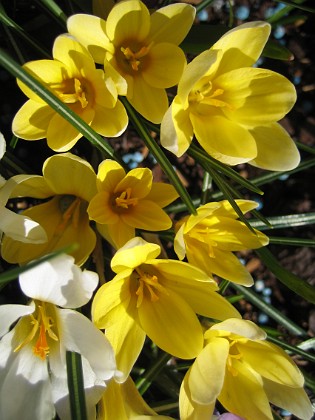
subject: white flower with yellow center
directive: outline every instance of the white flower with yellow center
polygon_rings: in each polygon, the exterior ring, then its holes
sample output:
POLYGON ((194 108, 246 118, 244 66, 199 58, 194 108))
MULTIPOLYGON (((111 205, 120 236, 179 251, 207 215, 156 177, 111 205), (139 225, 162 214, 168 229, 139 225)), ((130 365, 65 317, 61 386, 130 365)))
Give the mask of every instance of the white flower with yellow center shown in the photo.
POLYGON ((108 381, 117 373, 113 350, 105 336, 82 314, 71 309, 81 307, 89 301, 98 283, 97 273, 81 269, 73 263, 74 258, 65 254, 43 263, 21 274, 19 280, 23 293, 33 299, 29 305, 18 305, 12 304, 0 306, 0 334, 1 338, 0 343, 0 418, 10 420, 19 418, 37 420, 53 418, 56 412, 61 419, 70 418, 70 409, 67 380, 66 351, 81 353, 87 409, 89 419, 95 418, 95 406, 101 397, 108 381), (9 331, 10 326, 18 320, 14 328, 9 331), (14 398, 9 397, 14 389, 14 398))

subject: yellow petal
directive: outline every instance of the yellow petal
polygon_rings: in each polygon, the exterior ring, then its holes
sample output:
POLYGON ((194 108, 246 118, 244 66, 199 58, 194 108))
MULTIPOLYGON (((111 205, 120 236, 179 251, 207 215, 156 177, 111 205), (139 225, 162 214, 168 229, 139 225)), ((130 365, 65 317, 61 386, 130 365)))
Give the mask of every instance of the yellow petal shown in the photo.
POLYGON ((196 267, 181 261, 163 260, 158 259, 150 263, 159 270, 157 275, 161 284, 174 292, 183 298, 192 308, 195 312, 206 317, 220 320, 233 317, 238 318, 240 316, 237 310, 221 296, 215 292, 218 288, 216 283, 209 278, 207 274, 196 267))
POLYGON ((154 41, 155 43, 162 42, 167 42, 178 45, 184 40, 193 23, 196 12, 196 9, 190 5, 177 3, 178 4, 173 4, 162 7, 155 11, 151 16, 151 28, 149 37, 150 41, 154 41))
POLYGON ((127 83, 126 81, 114 67, 106 60, 104 62, 104 67, 105 75, 107 76, 114 82, 118 95, 123 95, 124 97, 127 93, 127 83))
POLYGON ((148 57, 148 64, 142 72, 143 79, 151 86, 162 89, 164 88, 168 88, 177 84, 182 74, 186 64, 186 59, 182 50, 178 47, 166 42, 164 43, 158 43, 151 48, 148 57))
POLYGON ((157 301, 153 302, 148 298, 144 298, 138 309, 139 323, 148 336, 153 342, 163 350, 177 357, 184 359, 190 359, 196 357, 202 349, 203 343, 203 336, 201 326, 196 315, 188 304, 179 296, 168 289, 167 293, 160 293, 157 301))
POLYGON ((133 78, 133 91, 131 96, 128 89, 127 98, 133 107, 144 117, 150 121, 157 124, 161 122, 164 115, 167 110, 168 106, 168 98, 166 93, 164 89, 157 88, 150 85, 140 76, 133 78))
MULTIPOLYGON (((184 233, 183 235, 185 224, 182 224, 178 230, 175 237, 174 242, 174 250, 179 260, 183 260, 185 258, 186 252, 186 246, 184 238, 184 233)), ((177 229, 177 224, 176 227, 177 229)))
POLYGON ((189 381, 190 369, 185 376, 180 389, 179 401, 180 419, 183 420, 209 420, 212 416, 215 407, 215 403, 205 405, 201 405, 196 403, 192 400, 191 393, 189 386, 189 381))
POLYGON ((211 255, 209 253, 209 246, 206 244, 202 245, 200 242, 194 243, 188 242, 186 245, 186 253, 188 262, 200 268, 210 275, 215 274, 224 279, 246 286, 250 286, 253 284, 253 280, 250 274, 235 255, 231 252, 224 251, 212 246, 211 255))
POLYGON ((132 271, 129 269, 114 277, 115 278, 101 286, 97 291, 93 299, 91 312, 93 321, 99 329, 106 329, 116 324, 125 313, 130 301, 130 282, 129 278, 132 271))
POLYGON ((97 184, 98 190, 108 191, 109 193, 113 193, 116 187, 119 183, 125 176, 126 174, 124 170, 120 164, 113 160, 107 159, 100 163, 98 168, 97 179, 97 184))
POLYGON ((205 338, 207 338, 208 334, 213 331, 225 331, 236 335, 241 337, 245 337, 252 340, 264 340, 267 336, 265 332, 254 323, 251 321, 239 319, 228 319, 220 323, 214 324, 205 334, 205 338))
POLYGON ((254 22, 249 22, 241 25, 229 31, 215 43, 211 49, 216 50, 223 50, 224 53, 217 69, 217 74, 222 74, 236 68, 252 66, 258 59, 268 39, 271 28, 267 22, 258 21, 254 22))
POLYGON ((18 137, 28 140, 36 140, 41 139, 46 137, 48 127, 52 118, 55 113, 49 106, 32 100, 28 100, 19 110, 15 116, 12 123, 12 130, 14 134, 18 137))
MULTIPOLYGON (((69 122, 60 115, 56 113, 51 119, 47 132, 47 142, 49 147, 53 150, 58 152, 62 152, 70 150, 76 143, 78 139, 82 137, 82 134, 69 122)), ((90 108, 86 108, 81 112, 79 116, 89 125, 93 119, 95 114, 94 110, 90 108)))
POLYGON ((122 3, 116 4, 110 12, 106 22, 106 33, 110 40, 114 42, 114 44, 120 48, 120 46, 125 46, 124 42, 131 40, 135 40, 138 42, 144 41, 148 34, 150 29, 150 15, 148 10, 142 2, 135 0, 127 0, 122 3))
POLYGON ((146 199, 152 188, 153 182, 153 177, 152 172, 147 168, 136 168, 128 172, 125 178, 117 187, 117 191, 125 189, 129 187, 131 188, 134 196, 140 199, 144 198, 146 199))
POLYGON ((128 212, 121 214, 121 219, 128 225, 136 228, 141 229, 152 231, 156 231, 169 229, 172 225, 172 221, 168 215, 155 203, 151 201, 145 200, 140 200, 136 205, 128 210, 128 212))
MULTIPOLYGON (((53 60, 44 59, 46 60, 39 60, 31 61, 23 65, 24 69, 38 80, 42 82, 45 86, 47 88, 53 92, 53 86, 63 83, 64 79, 69 77, 68 69, 63 63, 53 60)), ((46 102, 38 96, 34 91, 18 80, 17 82, 22 91, 31 99, 32 99, 43 104, 46 102)))
POLYGON ((199 207, 197 210, 197 215, 190 216, 187 220, 185 224, 184 230, 184 234, 186 234, 192 230, 196 225, 200 223, 200 222, 205 223, 204 219, 209 218, 210 222, 212 219, 211 215, 215 214, 215 211, 221 209, 221 203, 215 202, 211 202, 213 203, 208 203, 203 206, 199 207))
POLYGON ((85 71, 90 71, 95 69, 95 65, 91 55, 88 52, 82 44, 81 44, 74 38, 68 34, 64 34, 57 37, 54 42, 53 49, 53 56, 55 60, 58 60, 62 63, 66 65, 68 72, 69 77, 80 76, 83 69, 85 71))
MULTIPOLYGON (((228 200, 223 200, 219 202, 220 206, 216 212, 213 214, 228 217, 235 219, 238 219, 239 217, 233 208, 228 200)), ((248 212, 253 209, 255 209, 258 207, 258 203, 250 200, 236 199, 235 201, 238 206, 242 212, 244 214, 248 212)), ((204 205, 208 207, 208 204, 204 205)))
POLYGON ((116 186, 115 193, 126 191, 129 187, 132 192, 132 197, 140 199, 146 197, 149 192, 150 192, 152 185, 153 176, 151 171, 147 168, 136 168, 129 171, 123 179, 116 186))
POLYGON ((134 365, 143 347, 146 335, 143 330, 128 313, 125 309, 120 312, 119 321, 112 326, 106 329, 106 335, 113 347, 116 357, 117 369, 123 373, 122 377, 118 380, 122 382, 125 381, 134 365))
POLYGON ((254 342, 256 341, 249 341, 245 344, 239 343, 238 347, 247 363, 257 372, 262 376, 274 382, 297 388, 299 387, 303 387, 304 381, 303 376, 295 364, 285 352, 279 347, 271 343, 264 341, 254 342))
POLYGON ((185 108, 188 104, 188 96, 194 86, 200 79, 204 77, 216 62, 220 60, 221 53, 217 51, 207 50, 200 54, 187 65, 180 81, 178 85, 178 95, 185 108))
POLYGON ((147 196, 146 195, 146 200, 148 200, 152 201, 158 205, 159 207, 163 208, 171 203, 177 198, 179 197, 179 195, 173 186, 173 185, 160 182, 153 182, 152 185, 151 189, 147 196))
POLYGON ((222 108, 226 116, 233 121, 243 124, 248 127, 253 127, 268 124, 280 120, 290 111, 296 100, 296 92, 293 84, 283 76, 269 70, 254 68, 240 68, 224 74, 219 77, 214 81, 216 88, 223 90, 222 99, 230 106, 222 108))
POLYGON ((147 261, 147 260, 156 258, 160 253, 160 246, 156 244, 146 242, 141 237, 136 237, 130 241, 117 251, 111 261, 111 267, 113 271, 117 273, 128 268, 134 268, 139 266, 147 261))
POLYGON ((128 124, 128 116, 126 111, 124 107, 120 101, 117 101, 115 107, 111 109, 103 107, 96 105, 94 107, 95 115, 91 124, 91 128, 92 128, 99 134, 106 137, 117 137, 121 135, 125 130, 128 124))
POLYGON ((43 174, 48 184, 56 194, 70 194, 88 201, 96 194, 96 175, 91 165, 83 159, 70 153, 65 153, 63 154, 53 155, 44 162, 43 169, 43 174))
POLYGON ((103 64, 105 56, 105 50, 111 47, 110 41, 106 35, 106 22, 98 17, 85 14, 77 14, 69 17, 67 21, 67 26, 69 33, 79 40, 79 42, 87 48, 89 52, 97 63, 103 64))
POLYGON ((278 123, 274 123, 267 126, 260 126, 250 130, 250 131, 256 142, 257 148, 257 157, 248 163, 264 169, 275 171, 284 171, 291 170, 297 167, 300 161, 300 154, 294 142, 285 130, 278 123))
POLYGON ((102 191, 94 196, 90 202, 87 211, 90 218, 98 223, 103 224, 114 224, 119 223, 119 218, 118 214, 114 212, 110 204, 110 196, 108 192, 102 191))
POLYGON ((117 223, 113 224, 103 224, 105 225, 98 224, 97 226, 98 230, 103 237, 116 249, 120 248, 126 244, 130 240, 135 237, 135 228, 132 227, 126 224, 120 219, 117 223))
POLYGON ((182 156, 189 147, 193 137, 194 136, 193 129, 189 116, 189 110, 184 110, 181 103, 176 96, 172 103, 171 107, 169 107, 162 120, 161 125, 161 137, 160 139, 162 146, 174 154, 178 157, 182 156))
POLYGON ((44 177, 36 175, 18 175, 11 177, 9 181, 16 184, 16 185, 10 194, 11 198, 21 197, 46 198, 50 197, 54 195, 54 191, 50 188, 44 177))
POLYGON ((215 403, 216 400, 221 391, 224 382, 227 359, 229 354, 229 341, 223 338, 215 338, 210 344, 206 345, 197 357, 191 368, 188 381, 188 385, 191 393, 191 397, 193 401, 202 405, 207 404, 215 403))
MULTIPOLYGON (((211 227, 211 240, 215 241, 220 249, 224 251, 238 251, 246 249, 254 249, 259 248, 269 243, 268 237, 256 229, 254 233, 242 222, 225 217, 218 217, 220 218, 213 217, 213 220, 209 227, 211 227)), ((208 226, 206 220, 204 223, 205 229, 208 226)))
POLYGON ((210 117, 208 114, 203 116, 194 114, 190 114, 191 121, 198 141, 205 150, 208 153, 216 159, 229 165, 233 165, 247 162, 257 156, 257 149, 255 141, 249 131, 238 124, 222 116, 216 116, 210 117))
POLYGON ((310 420, 313 416, 313 410, 312 405, 306 393, 303 388, 294 388, 270 381, 264 378, 263 380, 264 388, 268 398, 271 403, 288 411, 297 417, 304 420, 310 420))
POLYGON ((272 420, 273 418, 268 400, 263 388, 263 385, 259 376, 255 374, 243 364, 236 360, 233 360, 233 368, 237 370, 237 375, 232 375, 227 368, 223 388, 218 398, 221 404, 229 411, 241 417, 245 417, 249 419, 272 420), (255 395, 255 398, 249 398, 250 395, 255 395))

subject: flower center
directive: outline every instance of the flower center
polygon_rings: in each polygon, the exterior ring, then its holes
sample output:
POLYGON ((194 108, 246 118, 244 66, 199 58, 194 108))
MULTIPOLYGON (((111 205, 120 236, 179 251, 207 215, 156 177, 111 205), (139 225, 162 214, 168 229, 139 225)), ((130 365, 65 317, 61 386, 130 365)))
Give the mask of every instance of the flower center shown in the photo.
POLYGON ((34 339, 36 339, 35 345, 33 347, 33 351, 34 355, 44 360, 49 355, 50 349, 48 342, 50 338, 55 341, 59 341, 57 334, 52 330, 56 323, 52 314, 55 314, 55 310, 53 305, 48 303, 42 302, 35 302, 36 308, 33 314, 29 315, 27 318, 29 319, 31 326, 31 331, 22 342, 15 348, 14 352, 21 350, 24 346, 28 344, 34 339))
POLYGON ((238 371, 234 366, 234 361, 239 360, 242 358, 242 354, 239 351, 236 345, 236 341, 232 341, 230 345, 230 350, 227 362, 227 368, 231 374, 234 377, 238 375, 238 371))
POLYGON ((121 47, 120 50, 123 55, 122 59, 125 65, 125 69, 128 71, 134 72, 138 72, 141 67, 143 67, 144 62, 144 58, 148 53, 152 45, 151 43, 149 46, 133 46, 121 47))
POLYGON ((151 302, 155 302, 159 300, 159 293, 163 293, 168 295, 168 293, 164 286, 161 285, 158 280, 158 277, 143 271, 138 267, 135 270, 137 274, 136 275, 138 282, 138 287, 136 291, 136 295, 138 296, 137 303, 137 309, 142 304, 143 300, 146 295, 150 298, 151 302))
POLYGON ((131 188, 127 188, 126 191, 121 192, 115 199, 114 197, 114 206, 116 210, 121 211, 127 210, 131 205, 133 207, 136 206, 138 202, 138 198, 132 197, 131 196, 132 192, 131 188))
POLYGON ((189 234, 190 237, 204 244, 208 247, 208 254, 210 258, 214 258, 215 256, 213 248, 217 246, 217 242, 213 240, 212 235, 212 234, 215 230, 208 227, 201 227, 198 229, 199 228, 194 228, 189 234))
POLYGON ((80 103, 82 109, 87 107, 88 103, 86 86, 78 78, 69 79, 64 81, 64 85, 60 88, 61 92, 59 93, 59 97, 64 103, 69 104, 73 104, 80 103))
POLYGON ((76 230, 79 224, 80 212, 80 206, 82 202, 81 198, 71 195, 64 195, 60 197, 59 203, 59 207, 62 214, 61 219, 56 229, 55 234, 62 234, 71 222, 76 230))
POLYGON ((234 108, 224 100, 221 96, 223 95, 224 91, 223 89, 219 88, 216 89, 213 85, 211 81, 208 81, 203 84, 201 84, 189 93, 189 97, 188 98, 190 105, 197 107, 197 111, 202 113, 207 110, 209 106, 218 108, 222 108, 226 107, 231 110, 234 108))

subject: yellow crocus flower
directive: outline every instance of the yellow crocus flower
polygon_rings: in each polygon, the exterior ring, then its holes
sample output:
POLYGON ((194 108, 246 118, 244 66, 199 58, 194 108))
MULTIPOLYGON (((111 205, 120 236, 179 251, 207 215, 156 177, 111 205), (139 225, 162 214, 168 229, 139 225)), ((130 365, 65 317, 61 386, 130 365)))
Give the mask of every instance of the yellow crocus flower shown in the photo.
POLYGON ((15 180, 17 185, 11 193, 11 197, 30 197, 47 200, 41 204, 35 205, 25 210, 22 214, 29 217, 43 227, 47 235, 47 242, 39 244, 22 243, 4 235, 1 250, 2 257, 8 262, 22 264, 37 258, 45 254, 75 243, 79 246, 72 253, 78 266, 83 264, 94 249, 96 242, 96 236, 89 224, 89 218, 87 212, 88 203, 96 192, 96 175, 90 164, 84 160, 70 153, 65 153, 52 156, 43 163, 43 176, 35 175, 17 175, 11 178, 15 180))
POLYGON ((92 199, 87 210, 91 219, 96 221, 100 232, 116 249, 124 245, 126 242, 134 237, 136 228, 152 231, 157 231, 169 229, 172 225, 171 218, 161 209, 177 198, 178 194, 173 186, 169 184, 158 182, 153 182, 152 172, 147 168, 137 168, 130 171, 126 174, 123 168, 117 162, 108 159, 102 162, 99 166, 97 177, 97 186, 98 192, 92 199))
POLYGON ((264 169, 280 171, 293 169, 298 165, 300 158, 298 150, 287 132, 277 122, 290 111, 296 100, 296 92, 293 84, 282 75, 269 70, 252 67, 259 57, 270 34, 270 24, 258 21, 243 24, 229 31, 208 50, 203 52, 188 64, 178 85, 177 93, 161 124, 161 144, 179 157, 187 150, 194 136, 207 153, 216 159, 228 165, 234 165, 247 162, 253 165, 264 169))
MULTIPOLYGON (((256 229, 252 231, 242 222, 238 220, 238 216, 228 201, 225 200, 220 202, 214 202, 203 205, 197 209, 197 214, 184 217, 178 222, 175 227, 177 231, 174 242, 174 250, 181 261, 186 256, 189 262, 211 275, 215 274, 227 280, 246 286, 250 286, 254 283, 251 275, 240 261, 232 252, 250 249, 256 249, 268 244, 268 237, 256 229)), ((236 203, 244 214, 247 212, 256 208, 258 204, 253 201, 237 199, 236 203)))
POLYGON ((185 376, 180 391, 180 420, 207 420, 211 417, 217 399, 230 412, 247 420, 272 420, 273 418, 269 402, 287 410, 299 418, 305 420, 311 420, 313 408, 303 388, 304 380, 300 371, 287 354, 279 347, 266 341, 266 333, 250 321, 238 319, 228 319, 220 323, 214 325, 205 332, 205 346, 185 376))
POLYGON ((128 85, 127 98, 134 108, 147 119, 155 123, 160 123, 168 107, 168 101, 165 89, 177 84, 187 63, 183 52, 178 46, 184 39, 192 25, 195 15, 195 10, 191 5, 177 3, 160 8, 151 15, 146 6, 140 0, 126 0, 118 3, 113 7, 105 21, 99 17, 81 14, 72 16, 67 20, 68 31, 86 46, 97 62, 103 64, 105 59, 124 77, 128 85))
POLYGON ((92 304, 92 313, 93 319, 98 328, 105 329, 105 334, 113 346, 116 356, 118 368, 127 377, 143 346, 146 335, 158 346, 165 351, 179 358, 188 359, 196 357, 203 348, 203 331, 196 314, 215 319, 223 319, 240 316, 235 308, 220 295, 215 292, 219 289, 215 282, 205 273, 199 269, 187 263, 175 260, 157 258, 161 251, 160 246, 145 241, 141 238, 136 237, 129 241, 117 251, 111 262, 111 266, 116 275, 112 280, 100 287, 96 294, 92 304))
MULTIPOLYGON (((53 60, 38 60, 27 63, 22 67, 30 73, 97 132, 104 136, 115 137, 120 135, 125 129, 128 123, 128 117, 124 107, 118 99, 118 94, 126 94, 126 83, 112 68, 105 72, 100 69, 96 69, 93 58, 85 48, 70 35, 61 35, 54 41, 53 52, 53 60)), ((20 109, 14 118, 12 128, 15 135, 26 140, 35 140, 47 138, 48 146, 55 151, 62 152, 70 150, 83 135, 75 127, 55 111, 22 82, 18 81, 19 88, 30 98, 20 109)))

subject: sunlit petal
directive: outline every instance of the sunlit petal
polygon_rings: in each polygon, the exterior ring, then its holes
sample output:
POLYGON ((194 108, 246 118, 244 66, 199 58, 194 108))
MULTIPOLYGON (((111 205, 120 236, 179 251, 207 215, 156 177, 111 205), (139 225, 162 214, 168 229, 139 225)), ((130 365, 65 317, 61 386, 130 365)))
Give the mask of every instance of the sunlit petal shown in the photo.
POLYGON ((176 4, 171 4, 165 7, 162 7, 155 11, 151 16, 151 27, 149 39, 155 42, 170 42, 176 45, 178 45, 184 40, 193 23, 195 15, 195 9, 191 5, 178 3, 176 4))

